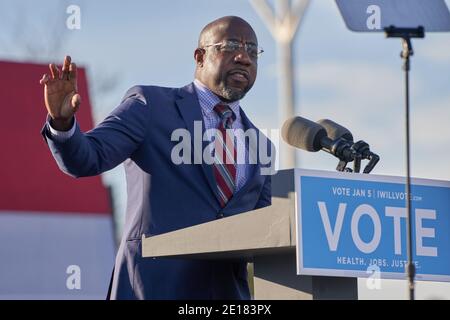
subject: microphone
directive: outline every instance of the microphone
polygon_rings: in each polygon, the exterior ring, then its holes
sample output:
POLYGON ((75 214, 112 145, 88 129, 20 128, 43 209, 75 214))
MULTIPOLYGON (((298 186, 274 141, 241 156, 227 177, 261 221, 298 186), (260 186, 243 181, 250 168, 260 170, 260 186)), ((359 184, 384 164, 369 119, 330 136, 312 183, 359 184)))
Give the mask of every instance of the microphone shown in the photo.
POLYGON ((342 138, 352 143, 352 149, 355 151, 356 155, 355 154, 354 172, 359 172, 360 168, 360 163, 361 159, 366 159, 370 161, 366 167, 363 172, 368 173, 372 170, 379 160, 379 156, 370 151, 369 145, 365 142, 361 140, 353 144, 353 137, 350 131, 346 128, 329 119, 322 119, 316 122, 325 127, 328 137, 332 139, 342 138))
POLYGON ((327 133, 327 136, 331 139, 343 138, 344 139, 350 142, 354 141, 352 133, 346 128, 329 119, 322 119, 317 121, 317 123, 324 127, 327 133))
POLYGON ((352 161, 356 153, 351 149, 352 143, 341 137, 334 139, 330 139, 327 134, 327 130, 321 125, 304 118, 297 116, 285 121, 282 128, 282 137, 285 142, 294 147, 308 151, 315 152, 322 150, 331 154, 343 161, 348 162, 352 161))

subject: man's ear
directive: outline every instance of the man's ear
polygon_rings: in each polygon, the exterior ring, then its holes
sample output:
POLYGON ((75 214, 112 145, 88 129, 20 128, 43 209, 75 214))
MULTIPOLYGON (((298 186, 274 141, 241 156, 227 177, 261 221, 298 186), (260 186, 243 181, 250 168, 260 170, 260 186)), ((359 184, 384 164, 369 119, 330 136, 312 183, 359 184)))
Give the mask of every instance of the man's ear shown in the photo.
POLYGON ((198 67, 202 67, 203 65, 204 59, 205 49, 199 48, 197 48, 194 53, 194 58, 198 67))

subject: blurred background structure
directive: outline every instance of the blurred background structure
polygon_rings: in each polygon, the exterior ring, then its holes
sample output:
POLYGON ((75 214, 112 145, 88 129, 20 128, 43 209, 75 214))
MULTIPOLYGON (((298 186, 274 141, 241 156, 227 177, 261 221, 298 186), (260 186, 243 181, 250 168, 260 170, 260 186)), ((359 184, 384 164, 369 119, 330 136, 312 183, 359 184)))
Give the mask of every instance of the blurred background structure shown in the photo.
MULTIPOLYGON (((47 72, 47 65, 0 61, 0 70, 4 77, 0 82, 1 87, 2 115, 0 119, 0 134, 6 138, 1 145, 0 191, 0 299, 104 299, 113 265, 115 250, 112 208, 109 191, 103 184, 99 176, 75 180, 59 170, 42 137, 39 133, 46 116, 46 109, 37 106, 42 98, 42 86, 34 79, 37 74, 47 72)), ((84 107, 77 116, 83 129, 88 131, 93 125, 85 71, 80 68, 79 73, 78 89, 84 97, 84 107)))
MULTIPOLYGON (((254 87, 242 101, 242 107, 259 128, 278 129, 283 120, 278 109, 279 68, 276 41, 249 0, 219 1, 197 0, 136 0, 125 2, 101 0, 97 1, 60 1, 2 0, 0 4, 0 71, 3 76, 0 84, 1 128, 6 141, 0 151, 2 191, 21 184, 10 185, 13 178, 5 173, 20 171, 21 183, 30 187, 27 192, 44 195, 53 182, 70 189, 73 199, 63 211, 73 211, 73 203, 90 203, 80 184, 89 183, 62 176, 40 136, 40 129, 45 119, 45 109, 38 82, 48 62, 61 63, 65 54, 70 54, 75 62, 86 70, 86 92, 83 96, 82 112, 92 112, 94 124, 99 122, 117 105, 128 88, 137 84, 151 84, 175 87, 192 82, 195 67, 193 56, 199 32, 206 23, 225 15, 237 15, 247 20, 256 31, 260 45, 266 51, 259 59, 258 77, 254 87), (40 155, 22 159, 27 150, 11 150, 12 142, 21 138, 23 133, 32 145, 29 150, 40 155), (80 28, 68 29, 67 23, 73 11, 66 10, 72 5, 79 6, 80 28), (51 165, 53 171, 46 184, 40 183, 48 176, 37 176, 33 173, 51 165), (86 100, 91 95, 92 109, 86 100), (27 74, 15 70, 27 69, 27 74)), ((314 120, 330 118, 352 130, 355 139, 364 139, 382 159, 372 174, 404 176, 403 82, 399 53, 401 49, 398 41, 385 39, 382 34, 359 34, 347 31, 334 0, 311 0, 304 14, 292 47, 294 102, 295 114, 314 120)), ((426 39, 414 41, 415 55, 412 60, 411 92, 412 148, 412 176, 424 178, 450 180, 450 149, 444 147, 450 144, 450 34, 427 34, 426 39)), ((22 208, 23 199, 1 191, 1 204, 12 202, 14 207, 0 207, 0 238, 5 245, 0 252, 0 273, 8 272, 16 266, 6 262, 8 255, 17 250, 18 243, 6 240, 26 238, 28 233, 13 236, 9 216, 12 210, 28 211, 32 208, 22 208)), ((115 213, 116 239, 120 238, 126 203, 126 188, 122 165, 101 176, 105 188, 111 187, 115 213)), ((381 289, 368 290, 365 279, 359 279, 359 295, 361 299, 407 299, 406 281, 383 280, 381 289)), ((337 160, 324 153, 309 153, 292 150, 297 156, 296 167, 334 171, 337 160)), ((450 283, 417 282, 416 297, 424 299, 450 299, 450 283)), ((66 289, 66 267, 58 266, 61 277, 58 290, 66 290, 63 298, 76 298, 80 291, 66 289)), ((0 282, 0 298, 15 295, 20 299, 21 291, 9 292, 20 279, 11 278, 8 287, 0 282)), ((24 269, 21 273, 24 278, 41 277, 41 270, 24 269)), ((77 240, 78 232, 74 225, 60 231, 77 240)), ((106 205, 88 212, 107 216, 112 211, 106 205)), ((113 254, 113 240, 104 246, 107 261, 113 254)), ((91 208, 109 200, 104 187, 99 187, 101 200, 91 208)), ((109 266, 100 268, 105 271, 100 281, 108 281, 113 260, 109 266)), ((23 297, 47 298, 37 292, 22 292, 23 297)), ((60 243, 64 252, 77 252, 76 248, 66 249, 58 238, 54 243, 60 243)), ((45 198, 46 210, 51 207, 52 199, 45 198)), ((74 253, 72 265, 82 264, 74 253)), ((84 117, 80 122, 87 128, 91 125, 84 117)), ((267 0, 273 8, 276 1, 267 0)), ((49 292, 59 293, 54 287, 49 292)), ((89 180, 95 186, 99 181, 89 180)), ((40 230, 38 222, 34 233, 40 230)), ((85 279, 86 286, 92 280, 85 279)))

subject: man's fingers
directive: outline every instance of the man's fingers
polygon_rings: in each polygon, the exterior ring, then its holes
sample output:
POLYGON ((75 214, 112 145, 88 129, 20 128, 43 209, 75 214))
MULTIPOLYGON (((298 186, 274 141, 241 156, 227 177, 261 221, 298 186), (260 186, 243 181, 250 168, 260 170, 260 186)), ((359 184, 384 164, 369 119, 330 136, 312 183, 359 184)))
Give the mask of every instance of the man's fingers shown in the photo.
POLYGON ((54 65, 55 64, 49 64, 49 68, 51 75, 52 79, 55 79, 57 74, 57 71, 54 65))
POLYGON ((69 56, 65 56, 62 68, 62 79, 67 80, 69 80, 69 72, 71 61, 71 57, 69 56))
POLYGON ((60 72, 56 65, 52 63, 52 64, 49 65, 52 77, 52 79, 59 79, 60 77, 60 72))
POLYGON ((74 63, 70 63, 69 70, 69 79, 75 82, 76 85, 77 69, 76 64, 74 63))
POLYGON ((41 81, 40 79, 40 84, 42 85, 46 85, 50 79, 49 75, 48 74, 44 74, 42 77, 41 81))
POLYGON ((66 57, 65 55, 64 61, 64 65, 68 67, 70 65, 71 61, 71 57, 67 55, 66 57))
POLYGON ((74 112, 77 112, 81 103, 81 96, 78 94, 74 94, 72 97, 71 101, 71 105, 73 109, 74 112))

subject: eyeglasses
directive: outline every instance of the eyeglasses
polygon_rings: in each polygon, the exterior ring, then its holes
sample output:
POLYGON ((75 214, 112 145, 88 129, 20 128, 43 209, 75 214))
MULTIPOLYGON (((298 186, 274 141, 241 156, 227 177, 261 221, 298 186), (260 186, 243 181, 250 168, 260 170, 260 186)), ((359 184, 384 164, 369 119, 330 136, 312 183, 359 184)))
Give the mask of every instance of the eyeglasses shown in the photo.
POLYGON ((203 48, 211 47, 215 47, 219 50, 225 52, 231 53, 235 53, 236 52, 242 48, 246 49, 245 50, 251 58, 258 58, 264 51, 264 50, 253 43, 243 43, 239 41, 235 40, 224 40, 224 41, 217 43, 204 46, 203 48))

